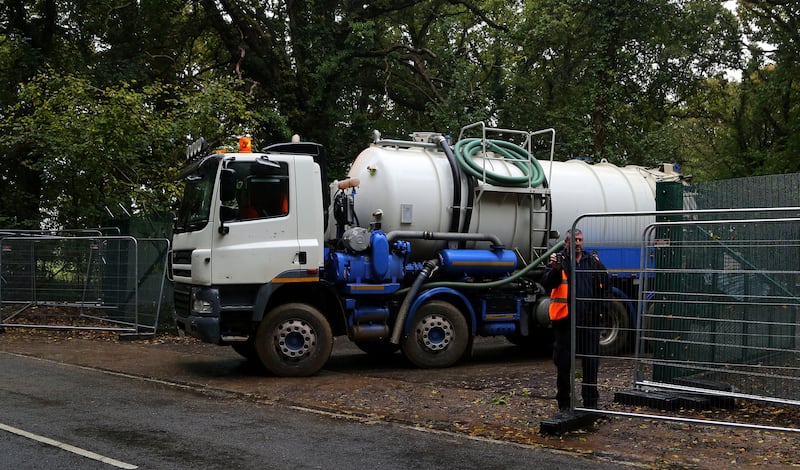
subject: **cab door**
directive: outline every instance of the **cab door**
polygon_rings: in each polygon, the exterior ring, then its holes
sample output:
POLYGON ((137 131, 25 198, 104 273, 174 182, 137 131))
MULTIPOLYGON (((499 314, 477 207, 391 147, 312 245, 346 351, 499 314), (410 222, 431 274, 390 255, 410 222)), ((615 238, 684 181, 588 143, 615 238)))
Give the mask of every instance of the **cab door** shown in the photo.
POLYGON ((294 159, 289 157, 253 155, 253 159, 238 159, 229 163, 228 167, 236 171, 236 192, 234 201, 222 201, 221 214, 226 214, 219 223, 219 228, 216 232, 212 250, 212 284, 261 284, 269 282, 279 274, 288 270, 297 269, 298 237, 298 221, 299 215, 296 183, 292 177, 294 159))

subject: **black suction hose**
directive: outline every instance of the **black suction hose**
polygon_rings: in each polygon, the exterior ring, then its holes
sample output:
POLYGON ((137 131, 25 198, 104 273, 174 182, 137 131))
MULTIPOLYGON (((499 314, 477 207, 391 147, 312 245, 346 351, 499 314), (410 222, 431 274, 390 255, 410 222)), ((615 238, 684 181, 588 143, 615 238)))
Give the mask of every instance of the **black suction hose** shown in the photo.
POLYGON ((405 322, 411 304, 416 297, 418 292, 427 279, 428 279, 440 262, 438 258, 429 260, 424 262, 423 267, 405 297, 398 311, 390 340, 391 344, 399 344, 401 335, 404 330, 403 326, 405 322))
MULTIPOLYGON (((470 227, 473 210, 475 195, 475 180, 471 175, 466 177, 468 188, 468 195, 467 208, 466 206, 464 221, 462 227, 462 232, 467 233, 470 227)), ((465 244, 462 242, 459 246, 464 249, 465 244)))
POLYGON ((453 195, 452 212, 449 232, 459 232, 461 201, 461 171, 460 166, 452 149, 447 142, 446 138, 440 134, 432 138, 445 154, 450 164, 451 171, 453 182, 453 195))

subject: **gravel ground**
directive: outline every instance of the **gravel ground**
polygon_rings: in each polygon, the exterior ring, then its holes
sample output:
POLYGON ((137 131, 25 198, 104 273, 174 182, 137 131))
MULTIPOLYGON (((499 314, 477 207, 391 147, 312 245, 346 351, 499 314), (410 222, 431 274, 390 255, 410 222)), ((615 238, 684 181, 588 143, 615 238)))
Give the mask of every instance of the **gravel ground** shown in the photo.
MULTIPOLYGON (((555 435, 541 432, 541 422, 555 415, 553 364, 547 357, 526 355, 500 338, 477 341, 473 358, 449 369, 421 370, 410 366, 400 353, 380 361, 359 351, 344 338, 337 339, 332 358, 322 372, 309 378, 274 378, 227 348, 200 343, 193 339, 167 334, 144 340, 120 340, 116 334, 97 332, 37 330, 7 328, 0 336, 0 350, 190 385, 216 392, 230 393, 231 398, 282 404, 332 412, 366 421, 382 420, 572 452, 586 458, 608 460, 648 468, 717 468, 742 467, 781 468, 800 466, 800 433, 605 414, 586 427, 555 435)), ((800 408, 737 402, 733 409, 677 410, 680 418, 719 421, 756 422, 764 426, 800 429, 800 408)), ((607 361, 601 367, 609 381, 631 374, 626 366, 607 361)), ((654 409, 625 406, 604 399, 600 406, 606 410, 635 413, 658 413, 654 409)))

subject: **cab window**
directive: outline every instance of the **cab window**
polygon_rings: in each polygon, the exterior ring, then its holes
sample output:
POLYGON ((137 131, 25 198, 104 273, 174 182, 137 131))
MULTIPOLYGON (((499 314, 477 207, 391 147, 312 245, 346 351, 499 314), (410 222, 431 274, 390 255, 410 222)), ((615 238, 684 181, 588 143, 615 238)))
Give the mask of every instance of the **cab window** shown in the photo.
POLYGON ((248 220, 286 216, 289 212, 289 188, 288 165, 284 162, 271 162, 270 167, 261 163, 239 162, 230 162, 227 168, 233 168, 236 172, 237 176, 235 201, 229 201, 225 204, 230 206, 234 215, 233 220, 248 220))

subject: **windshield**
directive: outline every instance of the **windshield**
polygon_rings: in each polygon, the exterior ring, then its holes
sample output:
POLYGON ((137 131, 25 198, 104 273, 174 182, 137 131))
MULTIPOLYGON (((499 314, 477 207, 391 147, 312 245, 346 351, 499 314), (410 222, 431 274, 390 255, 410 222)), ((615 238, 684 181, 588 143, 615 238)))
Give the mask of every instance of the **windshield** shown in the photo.
POLYGON ((190 165, 182 172, 182 177, 184 188, 177 214, 174 232, 196 231, 203 228, 208 223, 211 210, 211 203, 216 175, 220 160, 220 156, 211 156, 190 165))

